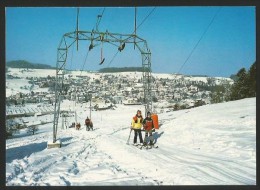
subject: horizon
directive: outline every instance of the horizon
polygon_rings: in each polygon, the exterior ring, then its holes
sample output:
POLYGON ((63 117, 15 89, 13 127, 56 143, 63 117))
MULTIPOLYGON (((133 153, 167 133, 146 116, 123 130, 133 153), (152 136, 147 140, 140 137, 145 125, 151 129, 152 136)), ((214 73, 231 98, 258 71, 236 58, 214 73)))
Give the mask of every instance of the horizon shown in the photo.
MULTIPOLYGON (((206 77, 216 77, 231 78, 232 76, 237 74, 237 72, 232 74, 229 76, 211 76, 204 74, 190 74, 178 73, 162 72, 155 72, 151 71, 151 73, 158 74, 169 74, 178 75, 189 76, 206 77)), ((73 69, 71 70, 67 69, 65 70, 72 71, 76 71, 89 72, 106 73, 112 73, 110 72, 105 72, 99 71, 103 69, 122 68, 133 68, 131 67, 104 67, 104 68, 97 70, 87 70, 73 69)), ((123 72, 143 72, 141 71, 116 71, 116 73, 123 72)), ((43 65, 47 65, 53 67, 51 68, 44 68, 47 69, 56 69, 56 67, 46 64, 42 64, 43 65)), ((7 62, 18 61, 24 61, 29 62, 25 60, 12 60, 7 62)), ((30 63, 33 64, 40 64, 42 63, 30 63)), ((136 68, 143 68, 140 66, 138 67, 133 67, 136 68)), ((29 68, 32 69, 39 69, 37 68, 29 68)), ((15 67, 9 67, 12 68, 17 68, 15 67)), ((20 67, 19 69, 21 69, 20 67)))
MULTIPOLYGON (((184 7, 137 7, 137 35, 146 40, 151 53, 151 67, 153 72, 158 73, 181 73, 184 75, 201 75, 227 77, 237 73, 242 68, 249 69, 252 64, 256 61, 256 33, 255 6, 215 6, 205 7, 201 6, 195 7, 188 6, 184 7)), ((6 7, 6 62, 16 60, 26 60, 32 63, 46 64, 56 68, 57 48, 63 34, 71 31, 75 31, 76 23, 76 8, 55 8, 35 7, 31 8, 25 7, 6 7)), ((140 52, 136 53, 133 46, 129 45, 121 52, 116 55, 116 50, 104 43, 104 55, 106 60, 102 66, 98 65, 100 58, 101 51, 99 46, 95 47, 88 56, 86 54, 89 43, 79 41, 79 51, 77 52, 74 44, 68 51, 67 66, 67 70, 86 70, 97 71, 104 68, 117 67, 117 68, 130 67, 140 67, 141 63, 140 52)), ((129 34, 133 32, 134 26, 134 8, 124 7, 80 7, 79 18, 79 30, 91 29, 96 23, 96 15, 104 13, 99 26, 99 31, 105 31, 129 34)))
MULTIPOLYGON (((237 75, 235 74, 231 74, 231 75, 226 77, 220 76, 210 76, 202 74, 189 74, 177 73, 157 72, 153 72, 153 71, 150 73, 155 74, 164 74, 179 75, 195 77, 207 77, 220 78, 218 77, 223 78, 230 78, 230 80, 232 75, 237 75)), ((124 71, 108 72, 103 72, 99 70, 82 70, 78 69, 70 70, 67 69, 67 71, 74 71, 78 72, 79 71, 83 72, 96 73, 123 73, 127 72, 131 73, 134 72, 143 72, 141 71, 124 71)), ((103 69, 120 68, 132 68, 130 67, 109 67, 105 68, 101 68, 103 69)), ((54 70, 57 68, 53 67, 51 68, 45 68, 40 70, 54 70)), ((25 68, 10 67, 8 68, 15 69, 27 69, 25 68)), ((38 68, 27 68, 30 69, 40 69, 38 68)), ((143 68, 141 67, 136 67, 139 68, 143 68)))

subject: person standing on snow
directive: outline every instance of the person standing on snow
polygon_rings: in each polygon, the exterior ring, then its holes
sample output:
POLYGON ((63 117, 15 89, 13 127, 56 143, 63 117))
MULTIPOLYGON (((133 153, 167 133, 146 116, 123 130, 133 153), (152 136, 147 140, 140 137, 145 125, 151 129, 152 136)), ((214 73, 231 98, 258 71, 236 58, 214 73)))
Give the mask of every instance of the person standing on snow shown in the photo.
POLYGON ((91 128, 93 132, 93 124, 91 120, 87 117, 86 121, 85 119, 86 130, 89 131, 91 128))
POLYGON ((141 112, 142 111, 138 110, 136 115, 133 117, 131 127, 134 131, 134 145, 137 145, 137 136, 139 136, 140 143, 143 144, 143 140, 141 130, 142 126, 143 118, 141 114, 141 112))
POLYGON ((151 117, 151 114, 148 110, 147 115, 147 116, 143 121, 143 127, 145 130, 144 146, 145 145, 147 145, 148 141, 147 143, 148 139, 148 134, 149 132, 150 145, 151 145, 155 144, 153 143, 154 139, 152 133, 153 128, 154 130, 154 125, 153 121, 151 117))

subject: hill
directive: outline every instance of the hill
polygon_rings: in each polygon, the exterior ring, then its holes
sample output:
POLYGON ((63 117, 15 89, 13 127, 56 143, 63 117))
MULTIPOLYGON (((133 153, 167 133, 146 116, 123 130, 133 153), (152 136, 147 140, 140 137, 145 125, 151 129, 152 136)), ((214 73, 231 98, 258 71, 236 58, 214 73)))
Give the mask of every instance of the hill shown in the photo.
POLYGON ((141 67, 120 67, 122 68, 118 67, 110 67, 108 68, 104 68, 99 70, 99 72, 103 73, 108 72, 106 73, 121 72, 142 72, 143 70, 143 68, 141 67))
MULTIPOLYGON (((84 124, 79 132, 72 128, 63 129, 59 128, 58 137, 62 144, 61 149, 47 149, 47 142, 52 139, 52 122, 39 126, 39 130, 36 135, 30 136, 20 133, 20 137, 6 140, 6 186, 73 186, 136 185, 140 186, 147 185, 161 186, 166 185, 256 185, 256 97, 242 100, 203 106, 191 109, 158 114, 161 127, 153 134, 159 148, 155 149, 141 150, 134 146, 126 144, 130 131, 129 125, 132 117, 139 108, 144 113, 144 106, 126 106, 120 105, 114 110, 109 110, 93 112, 92 117, 94 124, 94 131, 86 131, 84 124)), ((85 105, 77 105, 78 122, 83 123, 86 115, 85 105)), ((38 123, 51 120, 54 115, 47 115, 36 118, 38 123)), ((61 106, 63 109, 75 106, 74 102, 64 101, 61 106)), ((69 126, 75 118, 73 115, 67 118, 69 126)), ((32 124, 35 120, 35 116, 25 119, 32 124)), ((133 142, 133 131, 130 136, 130 142, 133 142)))
POLYGON ((36 69, 55 69, 55 68, 49 65, 45 64, 32 63, 24 60, 16 60, 14 61, 10 61, 6 63, 6 67, 17 68, 21 68, 36 69))

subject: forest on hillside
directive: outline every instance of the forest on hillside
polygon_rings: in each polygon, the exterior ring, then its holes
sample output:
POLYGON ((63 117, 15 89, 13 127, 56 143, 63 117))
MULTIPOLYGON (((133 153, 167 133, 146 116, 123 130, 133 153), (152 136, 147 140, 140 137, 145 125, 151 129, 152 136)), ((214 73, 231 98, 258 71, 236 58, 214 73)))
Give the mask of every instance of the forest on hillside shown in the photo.
POLYGON ((46 64, 33 63, 23 60, 16 60, 14 61, 10 61, 6 63, 6 67, 15 68, 21 68, 36 69, 54 69, 56 68, 46 64))

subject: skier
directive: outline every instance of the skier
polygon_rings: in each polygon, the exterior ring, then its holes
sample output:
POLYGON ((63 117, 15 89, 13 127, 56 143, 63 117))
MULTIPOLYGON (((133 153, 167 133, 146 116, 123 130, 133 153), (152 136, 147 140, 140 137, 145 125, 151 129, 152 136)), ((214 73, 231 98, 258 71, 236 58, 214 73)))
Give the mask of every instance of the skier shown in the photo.
POLYGON ((91 120, 87 117, 86 121, 85 119, 86 130, 89 131, 91 129, 93 132, 93 124, 91 120))
POLYGON ((141 112, 142 111, 138 110, 136 115, 134 116, 132 120, 131 129, 133 129, 135 133, 134 134, 134 145, 137 145, 137 136, 139 136, 140 143, 143 144, 143 140, 141 131, 143 118, 141 114, 141 112))
POLYGON ((77 123, 76 126, 76 130, 80 130, 81 125, 79 124, 81 123, 77 123))
POLYGON ((154 123, 151 117, 151 114, 148 110, 147 115, 147 116, 143 121, 143 127, 145 131, 144 145, 147 145, 148 142, 147 141, 150 139, 150 141, 149 145, 153 145, 154 143, 153 144, 154 139, 152 133, 153 128, 154 130, 154 123), (148 138, 148 132, 149 134, 149 139, 148 138))

